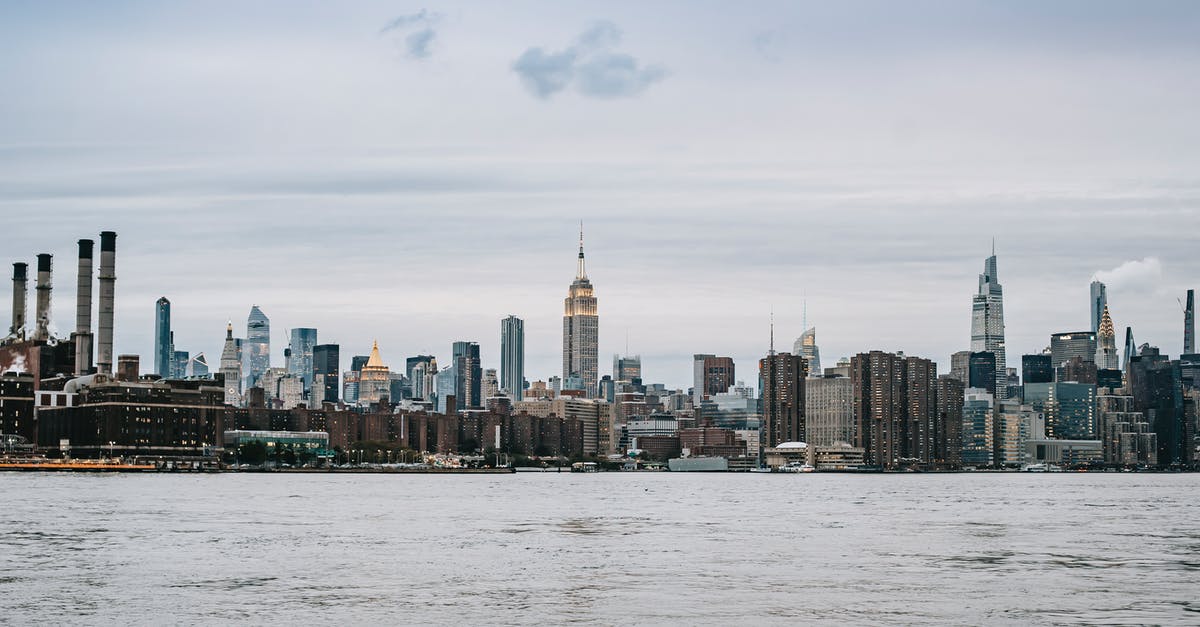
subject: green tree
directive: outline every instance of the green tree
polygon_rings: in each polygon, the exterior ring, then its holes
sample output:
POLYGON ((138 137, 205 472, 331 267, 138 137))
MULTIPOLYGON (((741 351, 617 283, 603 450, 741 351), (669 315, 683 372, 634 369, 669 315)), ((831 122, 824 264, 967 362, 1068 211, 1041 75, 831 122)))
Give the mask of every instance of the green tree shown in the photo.
POLYGON ((266 446, 262 441, 256 440, 242 443, 239 448, 239 456, 241 463, 256 465, 262 465, 268 458, 268 451, 266 446))

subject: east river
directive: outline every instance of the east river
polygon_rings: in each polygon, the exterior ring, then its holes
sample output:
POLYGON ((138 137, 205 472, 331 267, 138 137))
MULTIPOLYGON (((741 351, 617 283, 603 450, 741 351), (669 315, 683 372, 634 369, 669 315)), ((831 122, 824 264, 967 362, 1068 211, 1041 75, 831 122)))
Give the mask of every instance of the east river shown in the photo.
POLYGON ((479 475, 122 475, 0 474, 0 624, 165 624, 264 623, 319 624, 743 624, 1200 624, 1200 474, 1106 474, 784 475, 631 473, 479 475))

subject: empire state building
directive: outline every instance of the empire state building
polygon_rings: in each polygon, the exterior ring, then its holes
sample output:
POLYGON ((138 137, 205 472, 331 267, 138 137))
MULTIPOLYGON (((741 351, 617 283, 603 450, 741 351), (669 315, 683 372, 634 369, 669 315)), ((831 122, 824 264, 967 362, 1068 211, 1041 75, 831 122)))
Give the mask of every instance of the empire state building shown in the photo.
POLYGON ((595 395, 598 378, 598 325, 597 304, 592 285, 586 275, 583 245, 583 234, 581 228, 576 278, 569 287, 568 295, 564 302, 563 335, 563 371, 564 387, 581 383, 588 396, 595 395))

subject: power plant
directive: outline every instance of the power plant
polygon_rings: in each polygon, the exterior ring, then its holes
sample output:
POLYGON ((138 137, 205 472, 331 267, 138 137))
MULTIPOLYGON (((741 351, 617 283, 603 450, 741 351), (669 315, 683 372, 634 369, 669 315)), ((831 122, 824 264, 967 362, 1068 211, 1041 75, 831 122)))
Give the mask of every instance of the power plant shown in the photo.
POLYGON ((93 298, 93 265, 94 239, 78 240, 78 274, 75 330, 67 337, 59 337, 53 323, 53 255, 46 253, 36 255, 35 311, 32 321, 27 318, 28 264, 21 261, 13 264, 12 320, 7 336, 0 340, 0 372, 24 372, 33 376, 36 388, 41 389, 43 380, 85 375, 97 372, 111 374, 113 363, 112 357, 115 271, 115 232, 105 231, 100 234, 101 252, 99 274, 99 333, 94 335, 92 324, 93 298))

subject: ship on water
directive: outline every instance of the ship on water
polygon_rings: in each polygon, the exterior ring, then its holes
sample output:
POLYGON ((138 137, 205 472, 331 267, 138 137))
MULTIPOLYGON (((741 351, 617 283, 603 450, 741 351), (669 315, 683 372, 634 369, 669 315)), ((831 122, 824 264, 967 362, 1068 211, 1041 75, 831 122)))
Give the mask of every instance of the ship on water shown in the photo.
POLYGON ((723 457, 689 457, 685 458, 673 458, 668 460, 668 467, 671 472, 721 472, 728 471, 728 460, 723 457))

